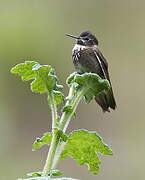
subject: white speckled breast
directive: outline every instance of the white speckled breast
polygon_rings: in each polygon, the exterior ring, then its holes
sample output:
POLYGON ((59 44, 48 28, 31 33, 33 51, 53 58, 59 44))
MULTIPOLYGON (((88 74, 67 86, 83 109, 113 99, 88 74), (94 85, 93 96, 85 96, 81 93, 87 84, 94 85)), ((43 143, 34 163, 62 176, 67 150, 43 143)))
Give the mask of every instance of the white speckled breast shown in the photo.
POLYGON ((80 52, 88 47, 85 46, 76 44, 72 50, 72 56, 74 61, 75 61, 79 60, 80 56, 80 52))
POLYGON ((86 46, 76 44, 72 50, 72 52, 78 50, 76 51, 80 51, 87 48, 86 46))

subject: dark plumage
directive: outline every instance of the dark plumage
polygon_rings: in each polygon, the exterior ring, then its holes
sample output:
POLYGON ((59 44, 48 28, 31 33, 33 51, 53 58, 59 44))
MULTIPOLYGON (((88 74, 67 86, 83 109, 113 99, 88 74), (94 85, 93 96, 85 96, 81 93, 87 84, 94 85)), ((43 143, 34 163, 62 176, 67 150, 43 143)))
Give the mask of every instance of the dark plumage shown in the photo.
MULTIPOLYGON (((79 36, 67 35, 76 39, 77 39, 76 44, 73 49, 72 52, 72 56, 74 65, 77 72, 81 74, 86 72, 90 72, 98 74, 101 78, 106 79, 111 83, 109 76, 108 69, 108 64, 106 60, 98 48, 98 41, 94 35, 89 31, 84 31, 79 36)), ((116 107, 116 104, 112 88, 108 90, 107 94, 102 94, 95 97, 96 102, 101 106, 104 112, 108 111, 109 112, 110 112, 110 108, 113 109, 117 108, 116 107)))

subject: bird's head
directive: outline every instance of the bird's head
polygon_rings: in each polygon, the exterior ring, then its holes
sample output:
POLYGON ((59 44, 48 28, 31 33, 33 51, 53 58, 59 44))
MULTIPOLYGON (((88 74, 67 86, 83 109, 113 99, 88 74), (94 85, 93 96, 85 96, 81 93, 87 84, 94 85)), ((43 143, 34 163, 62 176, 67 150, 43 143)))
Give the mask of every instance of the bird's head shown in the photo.
POLYGON ((76 43, 79 45, 86 46, 91 46, 98 45, 98 41, 96 37, 89 31, 85 31, 81 32, 79 36, 75 36, 70 34, 65 34, 68 36, 76 39, 76 43))

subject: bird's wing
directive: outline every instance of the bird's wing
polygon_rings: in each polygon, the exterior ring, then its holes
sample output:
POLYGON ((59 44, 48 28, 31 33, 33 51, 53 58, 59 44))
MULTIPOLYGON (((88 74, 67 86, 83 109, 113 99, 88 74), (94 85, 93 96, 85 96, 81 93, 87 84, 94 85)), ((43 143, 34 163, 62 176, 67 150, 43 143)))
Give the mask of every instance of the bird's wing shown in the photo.
POLYGON ((93 52, 96 58, 96 59, 98 62, 102 72, 105 79, 109 80, 110 83, 110 79, 108 71, 108 65, 107 61, 100 51, 99 49, 94 49, 93 52))
MULTIPOLYGON (((108 91, 106 95, 102 96, 98 96, 98 98, 96 95, 95 99, 98 103, 99 104, 100 104, 103 109, 104 107, 104 111, 109 111, 109 107, 113 109, 117 108, 116 107, 116 104, 112 88, 112 86, 108 91)), ((98 61, 103 73, 105 78, 109 81, 109 82, 111 86, 111 83, 108 70, 108 64, 106 60, 102 54, 99 50, 100 49, 98 49, 94 51, 94 53, 96 57, 97 61, 98 61)))
MULTIPOLYGON (((84 50, 83 50, 80 57, 79 62, 83 67, 88 67, 87 72, 90 72, 98 74, 101 78, 106 79, 110 82, 110 86, 111 84, 108 71, 108 65, 106 60, 100 51, 96 48, 89 48, 84 50)), ((96 96, 95 99, 98 104, 102 107, 103 111, 109 111, 109 107, 113 109, 115 109, 116 105, 115 99, 114 97, 112 88, 110 88, 107 93, 107 94, 102 95, 102 94, 96 96)), ((85 71, 86 73, 86 68, 85 71)))
POLYGON ((106 79, 110 81, 108 70, 108 64, 106 60, 98 48, 88 48, 84 50, 83 50, 81 54, 80 61, 81 64, 85 64, 89 69, 90 72, 97 73, 101 78, 106 79))

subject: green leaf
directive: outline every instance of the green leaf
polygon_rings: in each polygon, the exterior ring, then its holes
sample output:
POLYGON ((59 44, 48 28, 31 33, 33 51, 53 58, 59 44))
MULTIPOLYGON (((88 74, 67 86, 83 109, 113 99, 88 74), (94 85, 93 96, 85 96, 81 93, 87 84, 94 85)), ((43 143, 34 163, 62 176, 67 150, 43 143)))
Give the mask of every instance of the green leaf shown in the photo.
POLYGON ((28 173, 27 176, 30 177, 41 177, 42 176, 42 172, 30 172, 32 173, 28 173))
MULTIPOLYGON (((20 75, 22 80, 24 81, 33 80, 31 84, 31 88, 32 92, 41 93, 39 94, 45 93, 49 91, 50 92, 54 90, 54 91, 58 91, 58 90, 62 89, 62 86, 57 84, 57 78, 54 69, 49 65, 41 65, 37 62, 33 61, 24 61, 26 62, 17 65, 11 69, 11 73, 20 75)), ((60 102, 60 97, 59 100, 60 102)))
POLYGON ((77 83, 78 84, 78 88, 80 88, 84 87, 88 90, 87 91, 84 96, 85 98, 86 103, 89 103, 94 97, 94 96, 98 95, 102 93, 106 93, 109 88, 110 88, 110 84, 109 84, 108 80, 104 79, 101 79, 98 74, 92 73, 85 73, 83 74, 76 74, 74 77, 73 82, 77 83))
POLYGON ((70 74, 66 81, 66 82, 68 86, 72 83, 73 83, 74 78, 77 73, 78 72, 72 72, 74 73, 70 74))
POLYGON ((45 132, 41 138, 37 138, 33 144, 32 146, 32 150, 34 151, 40 148, 44 145, 49 145, 51 142, 52 136, 53 135, 49 132, 46 133, 45 132))
POLYGON ((62 140, 65 142, 67 141, 68 137, 62 130, 58 130, 58 133, 62 140))
POLYGON ((63 173, 59 170, 55 169, 57 170, 51 170, 48 174, 48 176, 61 176, 63 173))
POLYGON ((94 96, 94 92, 91 90, 89 91, 87 91, 87 94, 86 92, 84 96, 85 100, 85 101, 87 104, 90 103, 94 96))
POLYGON ((47 92, 47 88, 43 85, 41 79, 34 79, 36 80, 32 81, 31 86, 31 91, 34 92, 42 94, 46 92, 47 92))
POLYGON ((65 112, 70 113, 74 110, 73 109, 71 105, 67 105, 63 107, 62 112, 65 112))
POLYGON ((56 104, 58 105, 62 103, 63 101, 64 103, 64 96, 62 92, 58 91, 53 91, 54 95, 54 99, 56 104))
MULTIPOLYGON (((50 145, 52 137, 52 133, 48 132, 46 132, 46 134, 45 132, 41 138, 36 138, 36 139, 32 146, 32 150, 34 151, 40 148, 44 145, 50 145)), ((54 132, 60 136, 58 137, 62 137, 61 138, 65 143, 67 141, 67 137, 68 138, 66 134, 64 134, 62 130, 57 130, 59 129, 55 128, 54 132)))
MULTIPOLYGON (((57 170, 52 170, 46 175, 51 176, 61 176, 62 174, 62 172, 61 171, 56 169, 57 170)), ((43 172, 31 172, 33 173, 28 173, 27 176, 30 177, 39 177, 43 176, 43 172)))
POLYGON ((25 63, 21 63, 16 65, 16 66, 11 69, 11 73, 20 75, 23 81, 27 81, 33 79, 35 77, 35 73, 36 72, 32 71, 32 67, 38 63, 34 61, 25 61, 25 63))
POLYGON ((69 178, 65 177, 57 178, 43 177, 31 177, 33 178, 19 179, 17 180, 80 180, 78 179, 69 178))
POLYGON ((99 166, 101 162, 98 156, 98 153, 100 153, 104 155, 111 155, 113 154, 111 150, 103 141, 100 137, 99 135, 98 135, 94 132, 90 132, 86 130, 79 130, 72 132, 68 137, 68 139, 63 151, 61 155, 61 159, 65 159, 67 157, 71 157, 77 161, 80 165, 82 165, 86 164, 88 167, 89 171, 93 173, 93 174, 97 174, 98 173, 100 168, 99 166))

